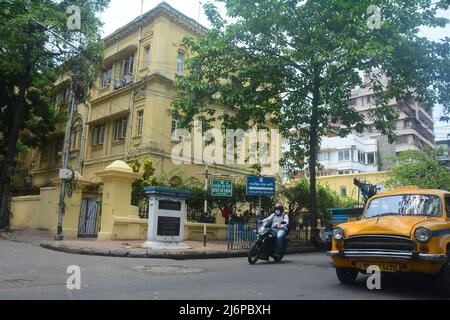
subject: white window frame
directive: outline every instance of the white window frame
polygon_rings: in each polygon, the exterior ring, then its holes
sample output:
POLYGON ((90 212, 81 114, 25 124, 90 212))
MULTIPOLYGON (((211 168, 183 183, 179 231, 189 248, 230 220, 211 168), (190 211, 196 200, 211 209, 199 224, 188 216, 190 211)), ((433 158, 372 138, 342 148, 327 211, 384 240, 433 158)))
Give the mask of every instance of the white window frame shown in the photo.
POLYGON ((179 75, 184 75, 185 63, 186 55, 185 51, 181 50, 178 50, 177 52, 177 56, 176 73, 179 75))
POLYGON ((112 81, 112 67, 113 66, 109 67, 104 70, 103 71, 101 77, 101 88, 104 88, 110 85, 112 81))
POLYGON ((128 75, 133 75, 134 63, 134 55, 135 54, 131 55, 122 60, 122 74, 121 72, 122 77, 124 77, 128 75))
POLYGON ((105 127, 105 126, 103 123, 102 125, 98 125, 94 126, 93 131, 92 142, 92 146, 95 147, 95 146, 104 145, 105 127))
POLYGON ((126 136, 127 123, 127 119, 125 118, 124 118, 116 121, 115 120, 114 130, 113 135, 114 133, 113 140, 116 141, 120 141, 125 140, 126 136))
POLYGON ((145 68, 149 68, 150 66, 150 55, 151 51, 150 50, 150 45, 148 45, 144 47, 144 66, 145 68))
POLYGON ((352 151, 349 149, 345 150, 342 150, 338 152, 338 160, 341 161, 350 161, 351 157, 350 152, 352 151), (348 154, 348 158, 347 159, 346 154, 348 154), (342 154, 342 158, 341 160, 341 156, 342 154))
POLYGON ((179 119, 175 118, 172 118, 171 129, 171 137, 173 141, 179 141, 180 139, 178 135, 178 131, 179 119))
POLYGON ((329 160, 329 152, 325 152, 326 151, 322 152, 319 152, 318 156, 318 160, 321 161, 329 160))

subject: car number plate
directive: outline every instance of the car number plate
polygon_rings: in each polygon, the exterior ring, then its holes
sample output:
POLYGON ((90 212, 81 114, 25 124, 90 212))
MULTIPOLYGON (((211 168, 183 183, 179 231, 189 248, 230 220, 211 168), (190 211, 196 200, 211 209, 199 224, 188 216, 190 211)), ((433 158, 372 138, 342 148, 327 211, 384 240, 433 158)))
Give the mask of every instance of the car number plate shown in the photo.
POLYGON ((400 266, 397 264, 385 264, 367 263, 363 263, 359 265, 361 269, 366 270, 371 266, 377 266, 379 267, 381 272, 397 272, 400 270, 400 266))

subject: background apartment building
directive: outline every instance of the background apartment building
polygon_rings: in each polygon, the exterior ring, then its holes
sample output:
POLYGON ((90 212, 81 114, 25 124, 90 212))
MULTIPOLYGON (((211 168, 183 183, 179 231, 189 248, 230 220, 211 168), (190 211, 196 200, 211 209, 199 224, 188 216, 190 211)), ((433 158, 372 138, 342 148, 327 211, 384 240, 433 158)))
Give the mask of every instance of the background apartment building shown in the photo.
MULTIPOLYGON (((374 107, 375 97, 371 89, 369 75, 364 75, 364 85, 360 88, 353 90, 350 98, 348 104, 365 117, 368 127, 362 136, 377 139, 382 163, 385 164, 384 158, 397 155, 403 151, 413 149, 419 150, 427 146, 434 148, 435 144, 434 126, 432 110, 426 110, 417 102, 413 100, 404 102, 398 102, 392 101, 392 104, 399 113, 399 118, 392 124, 393 130, 397 137, 396 141, 392 144, 387 143, 387 138, 377 131, 369 114, 369 110, 374 107)), ((387 82, 386 77, 382 81, 387 82)))
MULTIPOLYGON (((402 151, 414 149, 419 150, 427 146, 434 148, 435 144, 434 125, 432 111, 427 111, 417 102, 413 100, 405 102, 391 102, 399 113, 399 117, 392 125, 393 130, 397 137, 395 143, 389 143, 388 139, 376 129, 368 111, 374 107, 375 96, 370 87, 370 77, 365 74, 363 86, 352 90, 348 105, 364 116, 367 126, 364 132, 360 134, 355 132, 346 138, 332 137, 324 138, 318 158, 323 168, 318 175, 365 173, 390 169, 393 164, 393 159, 402 151), (344 158, 336 158, 333 154, 345 152, 344 158), (366 157, 357 155, 367 152, 366 157), (368 147, 371 151, 364 151, 368 147)), ((387 82, 386 77, 382 81, 387 82)))
POLYGON ((320 153, 318 155, 318 160, 322 168, 318 171, 317 175, 320 176, 348 174, 378 172, 378 167, 377 140, 364 138, 355 134, 352 134, 344 138, 336 137, 326 137, 322 140, 320 153))

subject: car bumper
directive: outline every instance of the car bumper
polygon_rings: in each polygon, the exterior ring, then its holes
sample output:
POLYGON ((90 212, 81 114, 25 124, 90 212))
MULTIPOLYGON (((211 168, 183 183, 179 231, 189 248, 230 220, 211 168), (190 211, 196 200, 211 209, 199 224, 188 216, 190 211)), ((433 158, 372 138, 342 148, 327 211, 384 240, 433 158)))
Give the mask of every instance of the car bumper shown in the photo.
POLYGON ((447 255, 443 254, 429 254, 406 252, 397 252, 375 251, 328 251, 327 254, 332 257, 345 258, 350 258, 348 259, 357 258, 371 258, 394 259, 399 259, 411 261, 420 261, 441 262, 443 263, 447 261, 447 255))

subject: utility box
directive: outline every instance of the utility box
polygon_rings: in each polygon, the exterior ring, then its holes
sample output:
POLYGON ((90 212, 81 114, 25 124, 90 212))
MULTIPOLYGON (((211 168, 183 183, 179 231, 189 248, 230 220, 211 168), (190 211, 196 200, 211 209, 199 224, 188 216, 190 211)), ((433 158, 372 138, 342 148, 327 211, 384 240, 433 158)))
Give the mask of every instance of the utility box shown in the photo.
POLYGON ((152 187, 146 187, 145 191, 149 198, 148 227, 147 240, 141 247, 156 249, 177 249, 190 248, 184 241, 184 225, 186 209, 186 205, 185 201, 191 191, 170 188, 152 187))

